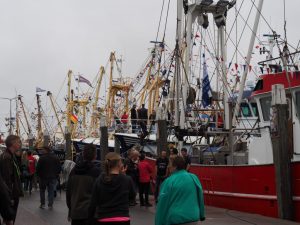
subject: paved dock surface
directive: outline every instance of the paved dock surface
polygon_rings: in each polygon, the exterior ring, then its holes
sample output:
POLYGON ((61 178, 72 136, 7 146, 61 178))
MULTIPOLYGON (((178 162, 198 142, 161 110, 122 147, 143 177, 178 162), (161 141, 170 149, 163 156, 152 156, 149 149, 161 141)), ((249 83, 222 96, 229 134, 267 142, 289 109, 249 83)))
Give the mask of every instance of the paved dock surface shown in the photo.
MULTIPOLYGON (((61 195, 59 193, 56 199, 53 210, 48 210, 47 208, 43 210, 39 208, 39 192, 34 192, 30 197, 27 193, 23 199, 21 199, 17 218, 16 225, 71 225, 67 220, 67 207, 65 201, 65 195, 63 191, 61 195)), ((209 225, 247 225, 251 224, 256 225, 295 225, 300 224, 287 221, 279 220, 258 215, 244 213, 217 208, 211 207, 206 207, 206 221, 198 224, 209 225)), ((155 207, 146 208, 144 207, 136 206, 132 208, 131 207, 130 212, 132 221, 131 224, 134 225, 150 225, 154 224, 155 207)))

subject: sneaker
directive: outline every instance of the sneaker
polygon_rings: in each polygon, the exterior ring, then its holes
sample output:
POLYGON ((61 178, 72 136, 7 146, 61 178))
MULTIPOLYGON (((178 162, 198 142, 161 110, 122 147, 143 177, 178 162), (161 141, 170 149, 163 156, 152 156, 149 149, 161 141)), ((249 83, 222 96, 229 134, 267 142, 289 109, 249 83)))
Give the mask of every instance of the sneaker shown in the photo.
POLYGON ((48 209, 51 210, 53 209, 53 206, 52 205, 48 205, 48 209))
POLYGON ((45 209, 45 205, 43 204, 41 204, 39 208, 41 209, 45 209))

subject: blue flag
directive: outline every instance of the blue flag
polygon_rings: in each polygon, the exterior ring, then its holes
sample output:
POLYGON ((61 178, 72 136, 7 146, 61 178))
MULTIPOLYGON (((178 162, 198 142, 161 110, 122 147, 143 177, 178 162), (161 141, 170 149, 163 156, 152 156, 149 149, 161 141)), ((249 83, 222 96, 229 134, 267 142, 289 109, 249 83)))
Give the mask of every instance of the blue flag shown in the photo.
POLYGON ((203 71, 202 89, 202 104, 204 108, 211 104, 211 98, 212 96, 210 82, 208 74, 207 67, 205 60, 204 58, 203 71))

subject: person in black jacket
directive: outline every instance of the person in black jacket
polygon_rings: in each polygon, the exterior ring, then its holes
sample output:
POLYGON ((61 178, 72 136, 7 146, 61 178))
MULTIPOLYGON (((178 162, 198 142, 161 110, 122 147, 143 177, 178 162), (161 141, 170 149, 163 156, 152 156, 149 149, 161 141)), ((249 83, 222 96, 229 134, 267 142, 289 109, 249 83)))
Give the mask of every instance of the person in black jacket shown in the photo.
MULTIPOLYGON (((136 192, 138 191, 139 181, 138 161, 139 157, 139 152, 134 148, 133 148, 128 151, 128 156, 125 160, 124 163, 126 170, 127 177, 128 176, 132 179, 134 186, 135 193, 136 192)), ((130 206, 134 206, 137 204, 136 201, 136 197, 134 197, 130 202, 130 206)))
MULTIPOLYGON (((11 205, 11 202, 8 189, 6 185, 3 180, 2 176, 0 174, 0 214, 4 221, 4 224, 7 225, 11 225, 13 224, 14 216, 14 211, 11 205)), ((1 218, 0 220, 0 225, 1 223, 1 218)))
POLYGON ((134 199, 135 193, 132 181, 129 176, 124 175, 125 171, 120 155, 113 152, 111 152, 106 155, 105 160, 105 173, 100 176, 97 180, 94 186, 90 208, 89 213, 89 218, 96 220, 96 224, 100 224, 103 225, 107 224, 114 225, 130 225, 129 208, 129 202, 132 197, 134 199))
POLYGON ((69 176, 66 193, 66 197, 67 205, 69 209, 69 216, 72 225, 87 225, 89 220, 88 219, 88 211, 91 199, 93 187, 97 177, 100 175, 100 169, 95 166, 92 161, 96 159, 96 149, 93 143, 85 146, 83 153, 83 161, 76 165, 72 170, 69 176))
POLYGON ((145 107, 145 104, 142 104, 142 109, 141 107, 138 111, 138 117, 142 131, 144 136, 147 136, 148 133, 147 128, 148 115, 148 111, 145 107))
POLYGON ((21 148, 21 141, 19 137, 14 135, 10 135, 6 138, 5 142, 7 149, 1 154, 0 159, 0 173, 9 192, 9 196, 11 201, 13 210, 14 210, 14 214, 13 221, 15 221, 17 213, 17 211, 19 203, 19 198, 24 195, 23 194, 21 182, 20 177, 20 172, 19 168, 18 163, 15 156, 16 151, 20 150, 21 148))
POLYGON ((43 209, 45 208, 45 193, 47 187, 48 195, 48 206, 51 210, 53 206, 54 196, 55 187, 57 183, 57 177, 58 177, 61 170, 61 166, 59 158, 53 153, 52 153, 50 148, 46 147, 43 148, 46 152, 46 153, 40 157, 38 162, 37 165, 36 171, 38 178, 39 176, 40 194, 40 199, 41 203, 40 208, 43 209))
POLYGON ((130 111, 132 129, 132 133, 136 133, 137 125, 137 116, 136 105, 134 104, 130 111))

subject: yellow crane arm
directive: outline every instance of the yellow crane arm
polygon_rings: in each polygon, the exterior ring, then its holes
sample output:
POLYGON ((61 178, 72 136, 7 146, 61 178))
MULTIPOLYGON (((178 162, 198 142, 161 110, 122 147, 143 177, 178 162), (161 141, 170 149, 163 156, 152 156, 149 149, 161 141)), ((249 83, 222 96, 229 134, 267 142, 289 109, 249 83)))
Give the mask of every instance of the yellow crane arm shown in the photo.
POLYGON ((96 128, 97 124, 97 120, 96 116, 97 110, 97 106, 99 101, 100 89, 102 82, 103 76, 105 72, 105 70, 103 66, 101 66, 100 69, 99 78, 97 82, 97 85, 95 95, 95 100, 92 107, 92 113, 91 117, 90 128, 89 133, 93 132, 96 128))
POLYGON ((33 133, 31 131, 31 127, 30 127, 26 112, 25 113, 25 109, 24 104, 22 100, 22 96, 20 94, 18 97, 19 102, 20 101, 22 112, 23 112, 27 127, 28 131, 28 135, 29 134, 33 133))
POLYGON ((58 125, 60 129, 63 136, 64 132, 62 126, 61 121, 58 116, 58 115, 54 102, 52 94, 49 90, 47 93, 48 98, 49 97, 53 111, 54 111, 56 119, 57 119, 58 125))

